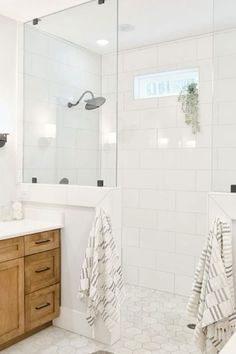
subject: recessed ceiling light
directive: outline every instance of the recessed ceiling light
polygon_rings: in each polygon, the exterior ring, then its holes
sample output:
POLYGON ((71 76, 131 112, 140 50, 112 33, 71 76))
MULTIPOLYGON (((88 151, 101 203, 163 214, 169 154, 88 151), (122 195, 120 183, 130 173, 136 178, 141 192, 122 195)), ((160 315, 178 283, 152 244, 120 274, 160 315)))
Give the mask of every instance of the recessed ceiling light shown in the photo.
POLYGON ((122 32, 130 32, 134 31, 135 27, 133 25, 129 24, 122 24, 120 25, 119 26, 119 30, 122 32))
POLYGON ((109 44, 109 41, 104 39, 99 39, 101 40, 97 40, 96 43, 101 46, 105 46, 109 44))

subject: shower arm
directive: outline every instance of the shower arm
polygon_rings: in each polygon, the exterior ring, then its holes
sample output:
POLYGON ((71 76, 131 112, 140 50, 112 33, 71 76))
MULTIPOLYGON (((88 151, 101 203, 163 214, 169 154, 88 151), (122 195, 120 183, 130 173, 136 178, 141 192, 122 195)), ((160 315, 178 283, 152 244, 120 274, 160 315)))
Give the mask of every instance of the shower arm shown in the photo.
POLYGON ((88 90, 84 92, 76 103, 74 104, 70 102, 68 103, 68 107, 70 108, 76 106, 81 102, 83 98, 86 94, 90 94, 92 97, 93 100, 95 97, 93 93, 94 92, 92 92, 88 90))

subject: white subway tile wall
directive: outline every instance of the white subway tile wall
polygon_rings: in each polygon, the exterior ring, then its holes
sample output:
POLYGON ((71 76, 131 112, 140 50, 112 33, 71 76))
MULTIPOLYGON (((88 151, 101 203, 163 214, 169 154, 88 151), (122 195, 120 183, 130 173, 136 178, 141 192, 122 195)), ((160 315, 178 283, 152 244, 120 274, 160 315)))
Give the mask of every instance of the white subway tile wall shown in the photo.
MULTIPOLYGON (((118 185, 123 188, 123 258, 126 280, 130 283, 155 289, 187 295, 190 292, 196 263, 204 243, 206 232, 207 193, 211 187, 211 161, 212 87, 212 36, 204 36, 195 38, 157 45, 119 53, 119 85, 118 120, 119 129, 118 146, 118 185), (201 131, 197 136, 192 134, 191 129, 184 123, 184 116, 176 96, 134 100, 133 84, 135 76, 166 70, 186 69, 199 67, 200 79, 200 119, 201 131)), ((115 89, 113 72, 108 72, 107 65, 115 60, 113 55, 106 55, 102 57, 103 65, 102 77, 107 93, 113 94, 115 89)), ((228 111, 228 119, 233 119, 228 111)))

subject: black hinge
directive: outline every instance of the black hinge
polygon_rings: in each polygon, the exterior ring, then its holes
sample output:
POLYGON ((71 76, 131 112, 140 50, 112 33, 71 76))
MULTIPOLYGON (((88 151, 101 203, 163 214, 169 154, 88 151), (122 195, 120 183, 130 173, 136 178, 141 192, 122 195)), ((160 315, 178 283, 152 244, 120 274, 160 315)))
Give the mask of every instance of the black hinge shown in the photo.
POLYGON ((98 4, 100 5, 105 3, 105 0, 98 0, 98 4))
POLYGON ((37 18, 33 19, 33 23, 34 27, 36 25, 38 25, 41 20, 40 18, 37 18))

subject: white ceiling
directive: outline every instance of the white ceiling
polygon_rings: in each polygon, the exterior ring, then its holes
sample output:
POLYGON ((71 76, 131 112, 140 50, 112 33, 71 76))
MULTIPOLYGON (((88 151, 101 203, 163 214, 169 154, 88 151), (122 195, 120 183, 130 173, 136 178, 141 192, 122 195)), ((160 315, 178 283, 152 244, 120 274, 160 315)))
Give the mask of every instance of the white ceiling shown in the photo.
MULTIPOLYGON (((130 24, 135 27, 133 32, 119 32, 119 49, 123 50, 142 46, 210 32, 213 24, 213 11, 212 0, 119 0, 119 24, 130 24)), ((117 11, 116 0, 106 0, 104 5, 99 6, 96 0, 77 7, 43 18, 37 28, 53 34, 97 52, 102 53, 111 52, 116 50, 117 38, 117 11), (99 39, 107 39, 111 43, 107 46, 102 48, 95 43, 99 39)))
POLYGON ((0 14, 9 17, 18 21, 26 22, 36 17, 40 17, 77 5, 89 0, 0 0, 0 14))
MULTIPOLYGON (((219 29, 236 26, 236 0, 227 0, 227 7, 224 0, 119 0, 119 24, 130 24, 134 26, 134 32, 119 32, 119 48, 123 50, 166 41, 207 33, 213 31, 213 16, 215 20, 215 28, 219 29)), ((105 5, 98 6, 97 0, 90 2, 87 0, 0 0, 0 13, 19 20, 25 21, 51 13, 76 5, 84 3, 84 4, 43 18, 37 28, 83 46, 99 53, 113 52, 116 48, 117 29, 116 26, 116 0, 106 0, 105 5), (101 48, 95 43, 99 39, 107 39, 111 42, 107 47, 101 48)))

